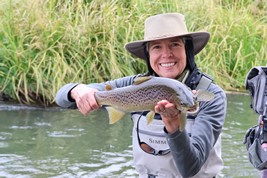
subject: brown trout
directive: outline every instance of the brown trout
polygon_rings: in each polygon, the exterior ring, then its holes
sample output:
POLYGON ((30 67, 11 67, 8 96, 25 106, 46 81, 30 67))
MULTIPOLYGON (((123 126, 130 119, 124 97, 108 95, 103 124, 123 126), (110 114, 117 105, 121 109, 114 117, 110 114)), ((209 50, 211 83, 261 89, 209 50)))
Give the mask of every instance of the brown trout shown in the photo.
POLYGON ((181 123, 180 130, 184 130, 186 121, 186 116, 187 112, 194 113, 198 111, 198 101, 208 101, 213 99, 214 95, 206 90, 199 90, 195 96, 188 87, 182 83, 176 80, 168 78, 158 77, 154 77, 150 76, 148 77, 140 77, 136 78, 131 86, 113 89, 108 84, 106 87, 106 91, 99 91, 95 93, 95 97, 99 105, 103 105, 107 109, 109 116, 109 123, 111 124, 115 123, 121 119, 127 113, 134 112, 151 111, 146 115, 148 124, 153 120, 155 113, 154 108, 157 103, 162 100, 167 100, 175 104, 176 108, 181 112, 181 123))

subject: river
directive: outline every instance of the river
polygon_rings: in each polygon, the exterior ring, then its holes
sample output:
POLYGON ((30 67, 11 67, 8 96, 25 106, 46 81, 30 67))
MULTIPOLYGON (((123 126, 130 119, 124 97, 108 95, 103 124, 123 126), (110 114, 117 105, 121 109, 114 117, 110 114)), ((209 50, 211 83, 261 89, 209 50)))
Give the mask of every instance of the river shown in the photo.
MULTIPOLYGON (((113 125, 108 124, 107 112, 103 109, 94 112, 89 116, 83 116, 76 110, 59 109, 58 107, 48 108, 29 107, 20 105, 12 105, 0 103, 0 177, 6 177, 10 178, 14 177, 29 178, 33 177, 44 178, 49 177, 54 178, 77 177, 91 178, 102 177, 122 177, 136 177, 138 175, 132 165, 132 155, 131 136, 132 122, 129 116, 113 125)), ((241 177, 259 177, 259 172, 250 164, 243 140, 244 135, 247 129, 257 123, 257 115, 249 108, 250 98, 246 95, 239 95, 227 94, 228 101, 227 116, 222 135, 222 154, 225 165, 220 177, 234 178, 241 177)))

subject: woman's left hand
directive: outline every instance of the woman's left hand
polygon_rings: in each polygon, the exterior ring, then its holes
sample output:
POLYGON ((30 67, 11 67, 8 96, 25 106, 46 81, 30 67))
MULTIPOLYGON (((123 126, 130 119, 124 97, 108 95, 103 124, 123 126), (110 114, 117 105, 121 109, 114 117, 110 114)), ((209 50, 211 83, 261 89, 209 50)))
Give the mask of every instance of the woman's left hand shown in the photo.
POLYGON ((170 134, 173 133, 179 129, 180 125, 180 111, 176 108, 174 104, 166 100, 161 100, 163 101, 158 102, 156 106, 155 107, 155 112, 159 113, 160 114, 163 121, 166 129, 170 134))

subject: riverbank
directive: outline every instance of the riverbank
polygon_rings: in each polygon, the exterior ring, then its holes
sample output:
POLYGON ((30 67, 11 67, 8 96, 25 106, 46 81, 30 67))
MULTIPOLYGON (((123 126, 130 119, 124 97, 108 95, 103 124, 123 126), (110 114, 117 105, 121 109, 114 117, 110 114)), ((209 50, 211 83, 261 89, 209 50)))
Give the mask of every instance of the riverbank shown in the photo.
POLYGON ((152 14, 171 12, 179 12, 184 14, 187 22, 188 31, 208 31, 211 35, 209 42, 205 48, 195 58, 197 64, 201 71, 213 77, 216 83, 227 91, 243 91, 246 74, 254 66, 266 65, 267 53, 267 5, 266 1, 244 0, 237 1, 207 0, 193 1, 183 0, 175 1, 169 0, 137 1, 133 0, 125 1, 112 0, 104 2, 95 0, 89 1, 47 1, 17 0, 0 4, 0 83, 3 101, 10 98, 22 103, 48 106, 55 103, 55 95, 59 88, 67 83, 76 82, 85 83, 100 82, 134 74, 147 72, 145 62, 130 55, 124 48, 125 43, 143 38, 143 25, 146 18, 152 14))
POLYGON ((0 102, 8 102, 14 100, 12 98, 5 94, 1 92, 0 93, 0 102))

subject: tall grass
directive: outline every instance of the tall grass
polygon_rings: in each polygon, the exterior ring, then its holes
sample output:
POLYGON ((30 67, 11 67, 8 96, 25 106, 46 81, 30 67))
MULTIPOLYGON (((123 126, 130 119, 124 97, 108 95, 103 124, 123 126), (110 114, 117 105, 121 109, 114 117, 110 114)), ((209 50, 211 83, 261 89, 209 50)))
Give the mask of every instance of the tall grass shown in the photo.
POLYGON ((147 16, 165 12, 180 12, 185 14, 189 31, 202 30, 211 32, 211 38, 206 48, 196 56, 196 60, 201 70, 213 76, 216 82, 226 90, 242 90, 246 74, 253 65, 266 65, 267 30, 266 1, 240 0, 241 1, 205 0, 194 1, 186 0, 175 1, 169 0, 155 0, 151 1, 131 0, 120 1, 116 0, 105 1, 97 0, 16 0, 0 0, 0 91, 20 102, 29 104, 34 103, 45 105, 53 104, 56 92, 63 85, 70 82, 79 82, 83 83, 100 82, 128 75, 145 72, 146 68, 144 62, 131 56, 124 48, 125 43, 143 38, 143 23, 147 16))

